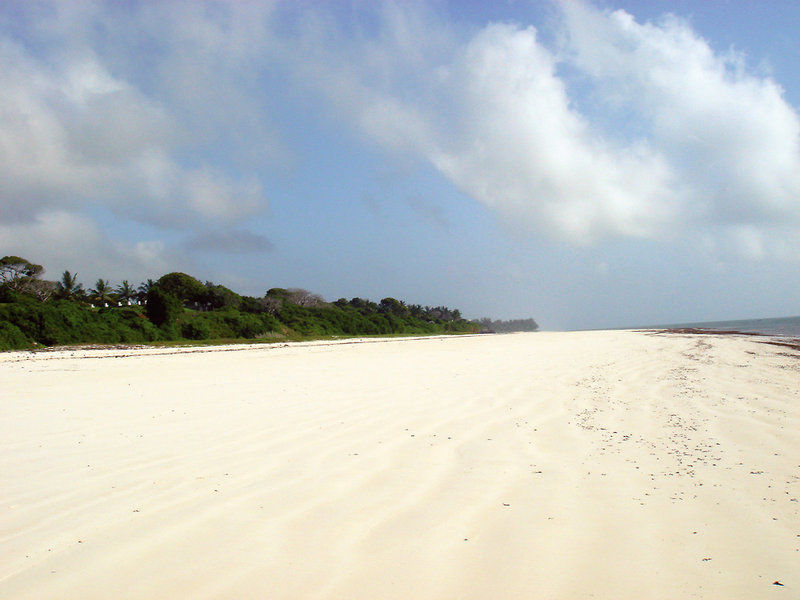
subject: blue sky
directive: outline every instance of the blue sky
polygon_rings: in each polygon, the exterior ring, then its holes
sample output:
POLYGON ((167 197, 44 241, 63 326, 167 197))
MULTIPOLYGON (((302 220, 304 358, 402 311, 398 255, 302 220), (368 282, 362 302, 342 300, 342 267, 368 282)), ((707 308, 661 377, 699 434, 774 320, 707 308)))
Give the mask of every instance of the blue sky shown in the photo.
POLYGON ((546 328, 587 328, 800 314, 800 87, 798 83, 800 7, 796 2, 655 1, 553 1, 525 2, 5 2, 0 5, 0 254, 17 254, 43 264, 53 280, 68 268, 89 286, 99 277, 136 282, 177 269, 255 296, 274 286, 308 288, 328 298, 394 296, 414 303, 458 306, 467 317, 534 317, 546 328))

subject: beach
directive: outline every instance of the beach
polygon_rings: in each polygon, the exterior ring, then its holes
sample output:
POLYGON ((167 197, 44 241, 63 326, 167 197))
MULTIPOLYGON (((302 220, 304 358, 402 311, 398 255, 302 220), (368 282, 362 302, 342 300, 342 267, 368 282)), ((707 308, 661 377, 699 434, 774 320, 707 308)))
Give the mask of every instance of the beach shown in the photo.
POLYGON ((392 339, 176 349, 95 349, 0 353, 0 599, 186 598, 356 599, 797 598, 800 584, 800 351, 752 336, 671 334, 642 331, 598 331, 392 339))

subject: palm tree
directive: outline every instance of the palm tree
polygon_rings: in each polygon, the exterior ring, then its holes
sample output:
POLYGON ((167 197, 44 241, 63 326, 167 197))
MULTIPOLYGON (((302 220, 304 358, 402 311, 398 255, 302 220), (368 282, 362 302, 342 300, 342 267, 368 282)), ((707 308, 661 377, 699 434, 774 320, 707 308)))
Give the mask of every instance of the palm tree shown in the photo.
POLYGON ((144 305, 146 302, 147 295, 149 291, 155 287, 156 283, 153 279, 148 279, 139 285, 136 297, 140 304, 144 305))
POLYGON ((116 292, 120 300, 126 304, 130 304, 130 300, 136 296, 136 291, 130 284, 127 280, 123 280, 120 286, 117 287, 116 292))
POLYGON ((68 270, 63 272, 62 276, 59 282, 57 282, 57 292, 58 296, 67 299, 71 299, 83 296, 84 292, 82 284, 77 283, 77 273, 73 275, 68 270))
POLYGON ((92 301, 101 306, 106 306, 110 303, 114 303, 113 291, 108 280, 104 280, 101 278, 97 280, 94 289, 90 290, 90 294, 92 301))

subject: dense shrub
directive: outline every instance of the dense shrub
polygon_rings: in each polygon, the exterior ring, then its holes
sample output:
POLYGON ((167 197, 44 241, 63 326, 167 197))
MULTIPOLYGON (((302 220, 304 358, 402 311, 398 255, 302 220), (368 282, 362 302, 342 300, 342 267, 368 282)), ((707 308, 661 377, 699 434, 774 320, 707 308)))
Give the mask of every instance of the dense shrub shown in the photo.
POLYGON ((155 287, 147 293, 146 304, 146 313, 147 317, 151 322, 159 327, 170 324, 182 313, 182 305, 180 299, 176 296, 158 287, 155 287))
POLYGON ((208 339, 210 336, 210 330, 208 324, 200 320, 195 320, 195 321, 183 323, 180 328, 182 338, 194 340, 199 340, 208 339))
POLYGON ((40 302, 32 300, 21 300, 14 303, 0 304, 0 323, 3 327, 4 337, 13 336, 13 342, 16 347, 20 347, 21 341, 15 330, 20 332, 29 346, 34 342, 47 346, 80 343, 139 343, 153 341, 162 337, 152 323, 146 319, 139 309, 123 308, 93 309, 79 303, 65 300, 50 302, 40 302))
POLYGON ((115 331, 119 342, 126 343, 139 343, 164 339, 164 334, 147 318, 140 307, 117 307, 99 310, 100 321, 106 325, 109 329, 115 331))
POLYGON ((32 341, 26 337, 20 329, 14 325, 8 322, 0 321, 0 350, 12 350, 28 348, 32 345, 32 341))
POLYGON ((183 315, 179 320, 181 336, 188 339, 218 339, 255 338, 269 332, 279 331, 281 327, 280 322, 270 315, 265 313, 258 314, 246 313, 233 309, 200 312, 196 311, 185 311, 183 315))

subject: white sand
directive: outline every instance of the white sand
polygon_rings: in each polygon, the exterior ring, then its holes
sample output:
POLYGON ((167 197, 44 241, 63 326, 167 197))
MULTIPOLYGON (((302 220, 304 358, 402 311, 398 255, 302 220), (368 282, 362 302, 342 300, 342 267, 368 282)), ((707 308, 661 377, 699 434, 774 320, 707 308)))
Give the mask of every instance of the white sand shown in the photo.
POLYGON ((629 332, 527 334, 185 351, 88 351, 0 354, 0 599, 174 598, 294 599, 799 598, 800 592, 800 359, 797 352, 741 337, 661 335, 629 332))

